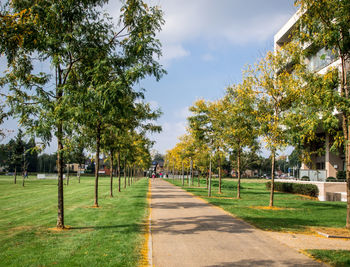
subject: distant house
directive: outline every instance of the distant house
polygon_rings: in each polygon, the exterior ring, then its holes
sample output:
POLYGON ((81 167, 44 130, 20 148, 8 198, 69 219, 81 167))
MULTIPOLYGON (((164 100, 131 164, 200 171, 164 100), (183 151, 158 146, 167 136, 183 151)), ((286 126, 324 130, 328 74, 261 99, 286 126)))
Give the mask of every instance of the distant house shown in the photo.
POLYGON ((163 174, 164 172, 164 160, 158 160, 156 167, 156 173, 158 173, 158 174, 162 172, 163 174))
POLYGON ((158 161, 153 161, 151 166, 149 170, 150 174, 155 174, 164 173, 164 160, 156 160, 158 161))

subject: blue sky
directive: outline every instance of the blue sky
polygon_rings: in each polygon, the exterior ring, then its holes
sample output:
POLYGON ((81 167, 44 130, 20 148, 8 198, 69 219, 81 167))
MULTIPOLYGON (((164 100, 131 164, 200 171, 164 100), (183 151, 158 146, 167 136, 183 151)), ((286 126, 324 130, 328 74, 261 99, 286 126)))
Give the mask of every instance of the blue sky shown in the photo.
MULTIPOLYGON (((225 0, 216 1, 210 0, 179 0, 175 1, 161 0, 157 2, 165 12, 165 24, 159 37, 163 45, 163 57, 161 61, 168 72, 158 83, 152 79, 145 80, 140 85, 147 90, 146 99, 156 107, 160 107, 164 114, 157 122, 164 127, 162 133, 151 136, 156 142, 154 148, 161 153, 165 153, 167 149, 171 149, 177 142, 177 138, 185 133, 187 123, 186 118, 189 114, 188 109, 197 99, 215 100, 222 97, 227 86, 241 81, 242 70, 246 64, 252 64, 269 50, 273 50, 273 36, 288 20, 296 11, 293 0, 225 0)), ((263 149, 262 154, 266 156, 268 152, 263 149)), ((290 153, 292 149, 287 149, 286 154, 290 153)))
MULTIPOLYGON (((161 153, 165 153, 167 149, 171 149, 177 142, 177 138, 184 134, 187 122, 185 118, 189 115, 188 108, 198 99, 214 100, 222 97, 227 86, 241 81, 241 72, 246 64, 252 64, 269 50, 273 50, 273 36, 287 21, 296 11, 292 0, 157 0, 147 0, 148 4, 160 6, 164 13, 165 24, 162 31, 158 36, 163 46, 163 56, 160 61, 168 73, 158 82, 151 78, 142 81, 138 86, 146 89, 146 101, 151 103, 155 108, 160 108, 163 114, 157 123, 163 127, 163 132, 151 136, 156 142, 154 148, 161 153)), ((113 1, 105 8, 118 22, 120 4, 118 1, 113 1)), ((3 128, 17 130, 17 124, 14 120, 4 122, 3 128)), ((46 152, 55 152, 56 146, 52 145, 46 152)), ((0 59, 0 65, 5 62, 0 59)), ((8 136, 13 137, 14 133, 8 136)), ((1 70, 5 66, 0 66, 1 70)))

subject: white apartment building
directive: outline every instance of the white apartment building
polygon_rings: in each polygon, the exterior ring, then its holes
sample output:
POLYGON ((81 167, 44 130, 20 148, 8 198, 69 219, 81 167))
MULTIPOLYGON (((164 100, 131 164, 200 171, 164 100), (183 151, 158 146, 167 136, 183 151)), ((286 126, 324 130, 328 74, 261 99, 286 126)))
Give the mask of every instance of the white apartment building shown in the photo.
MULTIPOLYGON (((324 155, 320 156, 315 155, 311 157, 311 163, 307 164, 303 163, 300 170, 299 176, 308 176, 310 180, 319 181, 323 181, 328 177, 336 177, 337 171, 345 169, 345 157, 342 151, 335 153, 330 151, 332 137, 321 128, 317 135, 324 138, 325 142, 314 145, 319 146, 324 146, 325 150, 324 155)), ((309 69, 315 72, 322 74, 326 73, 329 68, 336 67, 341 71, 341 63, 340 58, 336 56, 330 51, 323 48, 308 58, 306 59, 309 69)), ((282 46, 291 41, 291 35, 298 19, 299 19, 301 14, 298 10, 274 36, 274 47, 275 51, 279 50, 282 46)))

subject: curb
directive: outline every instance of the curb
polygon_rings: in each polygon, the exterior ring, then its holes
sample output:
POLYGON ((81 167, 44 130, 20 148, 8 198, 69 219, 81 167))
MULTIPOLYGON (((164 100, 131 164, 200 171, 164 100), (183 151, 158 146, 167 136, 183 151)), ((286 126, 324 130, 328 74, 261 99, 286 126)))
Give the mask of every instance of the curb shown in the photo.
POLYGON ((152 234, 151 230, 152 224, 151 204, 151 181, 149 181, 149 185, 148 202, 149 210, 148 227, 148 232, 149 236, 148 241, 148 265, 152 267, 153 265, 153 260, 152 262, 153 257, 152 244, 152 234))
POLYGON ((341 236, 331 235, 318 231, 317 232, 318 234, 323 236, 327 238, 335 238, 346 239, 350 239, 350 237, 348 236, 341 236))

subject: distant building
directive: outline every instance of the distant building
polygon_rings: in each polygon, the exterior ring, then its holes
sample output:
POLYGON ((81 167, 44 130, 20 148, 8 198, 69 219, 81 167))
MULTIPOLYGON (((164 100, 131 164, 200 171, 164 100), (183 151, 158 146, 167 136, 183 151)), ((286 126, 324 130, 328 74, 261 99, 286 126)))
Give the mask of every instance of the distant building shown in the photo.
POLYGON ((149 170, 150 175, 154 174, 153 173, 157 175, 157 174, 164 173, 165 169, 164 171, 164 160, 156 160, 158 161, 153 161, 151 166, 149 170))

